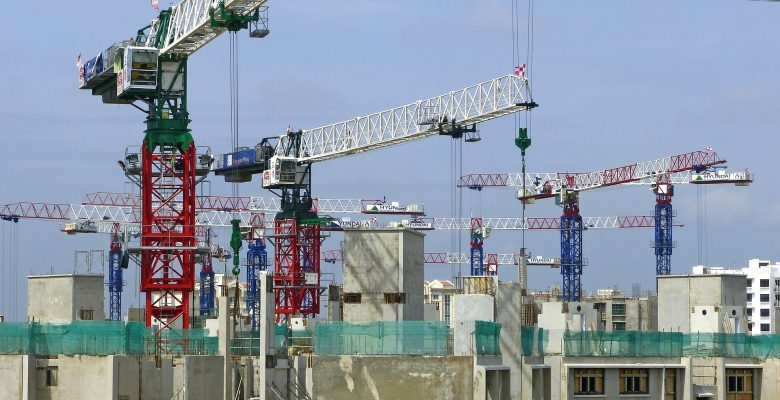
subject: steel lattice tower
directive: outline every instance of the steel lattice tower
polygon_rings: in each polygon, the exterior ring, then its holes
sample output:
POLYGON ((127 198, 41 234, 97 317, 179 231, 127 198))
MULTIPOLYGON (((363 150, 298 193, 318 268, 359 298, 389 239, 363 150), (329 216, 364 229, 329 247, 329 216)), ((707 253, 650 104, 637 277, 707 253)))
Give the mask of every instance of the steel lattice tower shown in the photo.
MULTIPOLYGON (((199 312, 200 316, 210 316, 215 314, 215 305, 214 301, 215 297, 214 274, 212 263, 212 254, 209 250, 209 254, 203 255, 202 262, 202 266, 200 274, 200 285, 199 312)), ((206 230, 206 245, 211 251, 211 227, 206 230)))
POLYGON ((247 263, 246 267, 247 279, 246 306, 251 322, 251 328, 254 332, 259 328, 262 296, 258 292, 258 271, 267 271, 268 265, 268 260, 266 246, 262 239, 252 239, 247 254, 247 263))
POLYGON ((122 319, 121 308, 121 300, 123 287, 122 260, 123 251, 119 237, 119 224, 115 223, 111 235, 111 239, 108 259, 109 281, 108 285, 109 293, 109 319, 113 321, 119 321, 122 319))
POLYGON ((662 175, 657 181, 654 190, 656 194, 655 217, 655 238, 654 247, 656 258, 656 275, 669 275, 671 272, 671 257, 674 246, 672 238, 673 212, 672 204, 673 190, 673 185, 669 184, 669 175, 662 175))
MULTIPOLYGON (((142 172, 141 177, 141 291, 146 292, 146 326, 152 326, 154 320, 160 329, 177 328, 188 329, 190 325, 189 304, 190 295, 194 288, 194 268, 197 243, 195 228, 196 188, 196 148, 188 127, 189 118, 186 106, 186 58, 160 57, 160 63, 173 74, 169 88, 176 87, 180 90, 169 90, 160 84, 149 101, 149 110, 146 123, 147 127, 141 151, 142 172)), ((162 74, 158 74, 158 80, 162 80, 162 74)))
POLYGON ((320 227, 318 223, 308 224, 300 223, 295 219, 276 219, 274 231, 275 253, 274 290, 277 323, 285 321, 291 316, 313 317, 319 313, 320 245, 320 227))
POLYGON ((582 256, 582 233, 583 229, 582 218, 579 213, 578 197, 576 193, 572 193, 565 200, 563 205, 564 211, 560 221, 561 245, 561 271, 563 283, 562 291, 563 297, 563 302, 576 301, 580 301, 581 289, 581 281, 583 261, 582 256))
POLYGON ((471 218, 470 241, 470 258, 471 276, 481 276, 485 275, 484 260, 484 251, 483 249, 484 239, 481 228, 482 228, 482 218, 471 218))

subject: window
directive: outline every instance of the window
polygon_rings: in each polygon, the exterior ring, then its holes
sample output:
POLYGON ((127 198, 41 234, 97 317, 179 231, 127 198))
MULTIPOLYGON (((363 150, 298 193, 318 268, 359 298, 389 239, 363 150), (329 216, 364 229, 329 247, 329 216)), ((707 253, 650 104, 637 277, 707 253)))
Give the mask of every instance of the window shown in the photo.
POLYGON ((747 302, 752 302, 753 298, 753 294, 752 293, 748 293, 747 296, 747 302))
POLYGON ((448 323, 450 322, 450 312, 451 296, 449 295, 444 295, 443 297, 444 307, 444 321, 448 323))
POLYGON ((761 333, 762 332, 769 332, 770 330, 770 324, 762 323, 760 326, 761 333))
POLYGON ((769 302, 769 294, 760 294, 760 301, 763 302, 769 302))
POLYGON ((439 300, 439 294, 433 294, 432 296, 433 300, 439 300))
POLYGON ((612 315, 615 316, 625 316, 625 304, 612 304, 612 315))
POLYGON ((753 308, 747 308, 746 311, 747 316, 752 316, 753 314, 753 308))
POLYGON ((763 288, 768 288, 769 286, 769 279, 760 279, 760 287, 763 288))
POLYGON ((752 284, 753 280, 751 279, 746 279, 746 286, 748 287, 752 287, 752 284))
POLYGON ((613 322, 612 327, 613 331, 625 331, 626 325, 626 323, 624 322, 613 322))
POLYGON ((384 296, 385 304, 405 304, 405 293, 384 293, 384 296))
POLYGON ((604 394, 604 369, 573 369, 574 383, 574 395, 593 394, 604 394))
POLYGON ((770 315, 770 310, 768 309, 763 308, 761 309, 760 310, 760 316, 763 317, 769 317, 770 315))
POLYGON ((726 386, 726 400, 753 400, 753 389, 752 385, 753 381, 753 371, 750 369, 740 369, 726 368, 726 375, 727 379, 726 386))
POLYGON ((347 304, 352 303, 358 303, 358 304, 362 302, 362 297, 361 293, 343 293, 342 295, 343 303, 347 304))
POLYGON ((780 286, 780 279, 775 279, 775 285, 776 287, 780 286))
POLYGON ((665 375, 665 385, 664 400, 676 400, 676 369, 667 369, 665 375))
POLYGON ((753 328, 753 323, 751 322, 752 323, 748 323, 748 331, 751 332, 752 332, 753 328))
POLYGON ((94 310, 80 310, 79 315, 79 319, 82 320, 94 320, 94 310))
POLYGON ((780 294, 776 294, 775 297, 775 301, 780 301, 780 294))
POLYGON ((58 367, 55 366, 45 367, 45 383, 47 387, 57 386, 58 384, 58 367))
POLYGON ((648 369, 620 369, 620 394, 648 394, 648 369))

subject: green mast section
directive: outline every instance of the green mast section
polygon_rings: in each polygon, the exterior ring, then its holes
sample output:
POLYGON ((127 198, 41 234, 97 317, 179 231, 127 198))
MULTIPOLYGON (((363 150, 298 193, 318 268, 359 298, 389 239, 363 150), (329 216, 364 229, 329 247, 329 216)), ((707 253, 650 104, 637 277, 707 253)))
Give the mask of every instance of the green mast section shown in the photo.
MULTIPOLYGON (((144 140, 149 151, 153 151, 158 147, 165 151, 177 150, 183 154, 194 141, 188 127, 190 121, 187 106, 186 88, 187 84, 187 57, 172 55, 160 55, 157 64, 157 88, 150 96, 148 104, 149 108, 146 123, 147 127, 144 140), (170 76, 171 66, 175 66, 175 72, 170 76), (164 80, 164 69, 167 75, 164 80)), ((156 34, 151 41, 151 46, 162 50, 170 25, 171 9, 161 10, 158 18, 159 24, 156 34)), ((135 41, 143 44, 148 26, 139 30, 135 41)))
POLYGON ((152 152, 159 146, 169 150, 177 149, 182 155, 194 141, 188 127, 190 120, 187 110, 186 85, 187 59, 182 57, 168 56, 160 56, 158 67, 158 86, 153 96, 146 122, 147 126, 145 138, 147 149, 152 152), (172 77, 165 80, 169 82, 167 87, 163 86, 163 64, 169 66, 175 64, 176 68, 172 77), (181 82, 182 92, 174 92, 177 82, 181 82))
POLYGON ((220 28, 225 29, 231 32, 235 32, 244 29, 248 29, 251 22, 259 22, 259 9, 253 13, 248 15, 240 15, 234 12, 226 10, 225 7, 224 1, 220 1, 217 8, 209 10, 210 22, 211 28, 220 28))
POLYGON ((242 238, 239 223, 240 225, 240 220, 236 219, 231 220, 232 228, 232 232, 231 236, 230 245, 233 251, 233 267, 231 271, 233 275, 237 277, 240 273, 239 263, 240 264, 239 258, 242 245, 242 238))

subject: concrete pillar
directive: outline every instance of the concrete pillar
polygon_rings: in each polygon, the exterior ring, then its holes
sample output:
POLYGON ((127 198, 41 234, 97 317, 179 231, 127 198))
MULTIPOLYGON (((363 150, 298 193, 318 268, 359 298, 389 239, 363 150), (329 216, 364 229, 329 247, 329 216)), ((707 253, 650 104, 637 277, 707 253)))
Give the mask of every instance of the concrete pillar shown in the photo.
POLYGON ((246 358, 246 362, 244 366, 244 377, 243 384, 244 400, 248 400, 254 396, 253 383, 253 376, 254 378, 252 358, 246 358))
POLYGON ((272 364, 269 364, 269 360, 272 360, 275 326, 275 308, 273 292, 273 283, 272 278, 267 271, 261 271, 258 275, 258 282, 259 298, 261 309, 261 316, 259 329, 259 355, 252 361, 254 364, 253 373, 247 376, 253 376, 254 388, 254 396, 258 397, 262 400, 266 399, 267 387, 270 383, 272 379, 274 368, 272 364))
POLYGON ((232 322, 229 311, 228 297, 220 295, 217 300, 218 302, 218 315, 219 327, 218 338, 219 352, 225 359, 223 376, 224 400, 232 400, 231 394, 232 390, 232 372, 233 364, 230 359, 230 339, 232 336, 232 322))
POLYGON ((34 356, 28 355, 23 356, 22 387, 22 400, 36 400, 37 396, 36 367, 36 360, 34 356))

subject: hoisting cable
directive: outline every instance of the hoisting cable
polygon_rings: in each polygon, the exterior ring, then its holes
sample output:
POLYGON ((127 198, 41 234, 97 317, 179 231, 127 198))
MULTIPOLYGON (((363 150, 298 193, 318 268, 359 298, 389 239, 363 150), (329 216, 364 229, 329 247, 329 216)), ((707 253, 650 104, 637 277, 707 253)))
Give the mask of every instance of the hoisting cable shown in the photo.
MULTIPOLYGON (((513 18, 512 22, 513 48, 513 65, 515 65, 515 75, 521 76, 525 83, 528 103, 532 103, 532 92, 529 80, 533 58, 533 26, 534 0, 528 0, 527 19, 526 63, 521 65, 519 59, 520 55, 519 42, 520 44, 519 31, 519 11, 518 0, 512 0, 512 6, 513 18)), ((526 150, 531 146, 531 139, 529 133, 532 121, 531 108, 527 108, 524 113, 525 120, 524 127, 519 127, 520 123, 520 115, 516 113, 515 120, 515 129, 518 133, 515 139, 515 144, 521 151, 521 161, 522 197, 525 197, 527 192, 526 183, 526 150)), ((526 201, 522 200, 521 205, 522 209, 521 214, 524 227, 521 231, 521 257, 527 256, 526 251, 525 237, 526 229, 525 223, 526 219, 526 201)), ((523 272, 521 269, 519 279, 523 279, 523 272)), ((517 264, 523 265, 522 261, 517 264)), ((522 283, 527 285, 527 281, 522 283)))
MULTIPOLYGON (((452 139, 450 149, 450 216, 455 221, 455 192, 456 188, 455 171, 455 141, 452 139)), ((456 265, 451 263, 451 274, 456 283, 456 287, 460 285, 461 270, 460 263, 456 265)), ((455 249, 457 229, 450 230, 450 249, 455 249)))
MULTIPOLYGON (((454 183, 456 188, 459 178, 459 177, 463 176, 463 138, 459 138, 461 139, 457 139, 458 157, 458 171, 457 178, 454 183)), ((462 220, 463 214, 463 195, 462 197, 463 189, 459 187, 457 191, 458 195, 458 221, 462 220)), ((461 230, 457 230, 458 234, 458 255, 462 254, 462 243, 463 235, 461 230)), ((459 259, 459 275, 461 272, 461 264, 459 259)), ((471 237, 471 233, 469 231, 469 238, 471 237)))
MULTIPOLYGON (((236 31, 231 31, 230 34, 230 104, 230 127, 232 151, 237 151, 239 145, 238 128, 238 89, 239 85, 238 76, 238 36, 236 31)), ((232 212, 232 231, 230 244, 233 251, 233 266, 231 272, 237 280, 240 273, 240 259, 239 254, 242 244, 240 228, 240 221, 238 217, 238 211, 234 209, 232 212)), ((236 199, 239 195, 239 187, 237 182, 232 182, 232 196, 236 199)))
POLYGON ((0 272, 1 270, 0 279, 0 310, 5 310, 5 295, 7 292, 5 289, 7 279, 5 273, 5 260, 6 256, 5 245, 5 225, 7 225, 0 220, 0 272))

